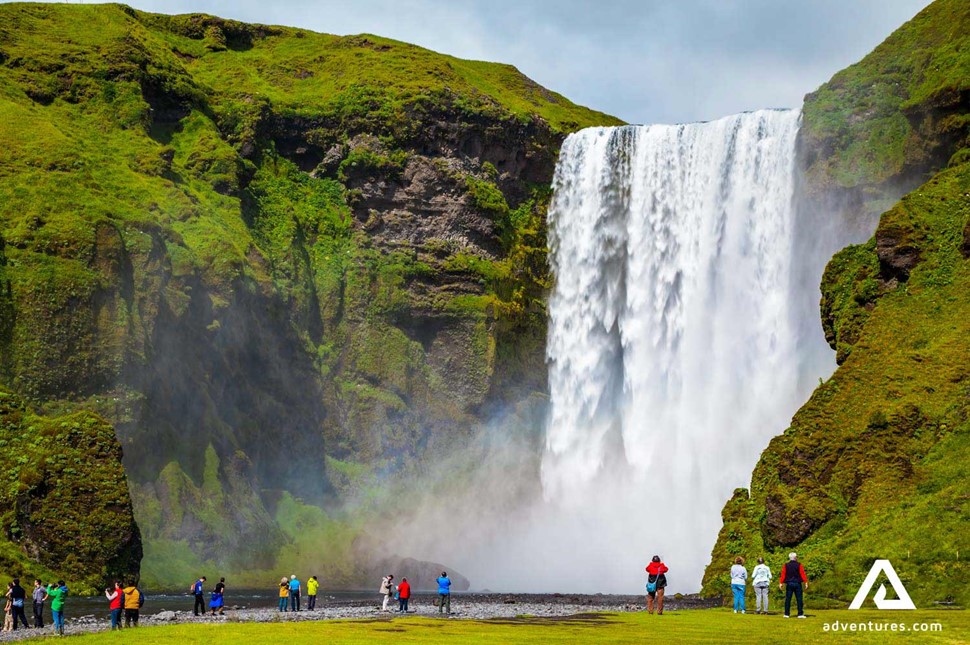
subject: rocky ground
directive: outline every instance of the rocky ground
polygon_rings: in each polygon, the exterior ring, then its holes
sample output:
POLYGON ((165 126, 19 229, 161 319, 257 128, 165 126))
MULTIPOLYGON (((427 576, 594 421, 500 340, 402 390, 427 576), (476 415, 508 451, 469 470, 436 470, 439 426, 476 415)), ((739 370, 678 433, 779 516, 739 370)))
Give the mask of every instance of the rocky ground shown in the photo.
MULTIPOLYGON (((638 596, 551 594, 455 594, 452 599, 452 613, 446 618, 482 620, 523 617, 558 618, 593 612, 627 612, 644 610, 644 599, 638 596)), ((340 600, 321 595, 317 610, 281 613, 273 609, 236 606, 227 609, 224 616, 195 617, 191 611, 161 611, 157 614, 143 617, 140 621, 141 626, 179 623, 313 621, 320 620, 385 617, 390 618, 400 615, 396 612, 382 612, 377 601, 361 600, 340 600)), ((69 607, 65 631, 68 635, 108 630, 110 625, 105 615, 90 615, 71 617, 69 607)), ((718 603, 692 596, 670 597, 666 603, 666 612, 712 607, 718 603)), ((419 593, 412 600, 408 615, 439 617, 434 596, 419 593)), ((51 627, 0 633, 0 643, 51 634, 51 627)), ((49 611, 45 617, 49 620, 49 611)))

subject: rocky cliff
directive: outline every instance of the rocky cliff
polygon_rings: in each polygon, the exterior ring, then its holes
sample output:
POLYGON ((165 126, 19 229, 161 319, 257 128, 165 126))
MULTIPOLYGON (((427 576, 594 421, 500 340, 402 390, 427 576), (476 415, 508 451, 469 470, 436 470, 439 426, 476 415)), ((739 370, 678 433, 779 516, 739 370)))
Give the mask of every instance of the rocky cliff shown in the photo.
POLYGON ((970 494, 965 471, 970 449, 970 267, 967 239, 970 219, 970 5, 955 0, 938 0, 892 35, 872 53, 806 97, 799 153, 805 177, 805 208, 864 224, 874 212, 882 212, 872 238, 838 252, 826 268, 821 287, 821 324, 841 366, 794 416, 791 426, 769 444, 753 473, 750 490, 739 489, 723 510, 724 523, 704 579, 705 594, 727 593, 729 564, 737 554, 752 558, 763 554, 776 572, 793 548, 801 554, 817 595, 843 603, 852 598, 876 558, 889 558, 919 607, 936 601, 970 603, 963 580, 970 570, 967 563, 966 507, 970 494))
POLYGON ((424 459, 459 443, 481 417, 513 395, 544 390, 545 206, 559 144, 567 131, 617 120, 580 107, 530 81, 510 66, 460 60, 374 36, 337 37, 286 28, 244 24, 203 15, 165 16, 140 13, 125 6, 0 5, 0 223, 6 243, 8 287, 3 294, 0 381, 44 411, 101 414, 114 425, 122 445, 136 516, 146 542, 146 574, 156 583, 182 582, 205 565, 240 571, 311 562, 333 583, 352 580, 358 567, 350 558, 358 513, 373 507, 382 479, 421 468, 424 459))

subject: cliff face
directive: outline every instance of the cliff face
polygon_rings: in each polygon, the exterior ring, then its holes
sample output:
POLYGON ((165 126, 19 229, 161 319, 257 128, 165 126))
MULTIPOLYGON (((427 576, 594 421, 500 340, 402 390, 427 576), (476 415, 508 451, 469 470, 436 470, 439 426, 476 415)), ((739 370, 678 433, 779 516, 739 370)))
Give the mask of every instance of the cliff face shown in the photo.
POLYGON ((764 556, 776 572, 792 548, 800 554, 818 595, 846 601, 852 598, 876 558, 889 558, 919 607, 947 599, 965 605, 970 599, 960 581, 967 576, 966 502, 970 495, 964 469, 970 449, 970 301, 970 263, 966 240, 970 217, 970 101, 970 49, 970 8, 965 3, 941 0, 927 8, 869 55, 806 98, 800 154, 809 189, 808 203, 816 208, 840 206, 826 215, 864 218, 898 192, 908 194, 880 216, 875 234, 867 242, 846 248, 833 256, 822 279, 822 326, 841 366, 794 416, 791 427, 770 442, 753 473, 750 492, 740 488, 724 508, 722 528, 704 579, 704 593, 726 593, 729 564, 736 555, 764 556))
POLYGON ((38 416, 28 409, 20 398, 7 391, 0 391, 0 471, 2 475, 0 527, 0 567, 10 576, 70 579, 75 593, 96 592, 108 579, 138 575, 142 552, 140 534, 134 519, 128 486, 121 462, 121 448, 109 423, 96 415, 84 412, 48 418, 38 416))
MULTIPOLYGON (((544 388, 545 205, 558 147, 566 131, 616 120, 571 104, 506 66, 463 61, 371 35, 341 38, 292 29, 241 24, 207 16, 156 16, 117 6, 0 5, 0 216, 8 261, 0 340, 1 381, 44 410, 98 412, 113 423, 121 441, 135 509, 146 543, 149 576, 162 583, 191 579, 204 564, 252 570, 271 566, 306 539, 338 556, 348 553, 354 528, 342 508, 373 498, 377 479, 419 468, 423 459, 461 441, 475 422, 511 395, 544 388)), ((327 564, 319 571, 335 582, 353 577, 354 570, 327 564)))

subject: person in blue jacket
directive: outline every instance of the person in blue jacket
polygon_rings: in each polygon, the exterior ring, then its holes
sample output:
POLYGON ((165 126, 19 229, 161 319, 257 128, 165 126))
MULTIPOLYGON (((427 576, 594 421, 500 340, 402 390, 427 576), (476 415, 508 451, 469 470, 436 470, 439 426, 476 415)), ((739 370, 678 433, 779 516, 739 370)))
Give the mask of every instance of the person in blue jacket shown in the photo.
POLYGON ((445 606, 447 606, 447 613, 451 614, 450 603, 450 591, 451 581, 448 577, 446 572, 443 571, 437 581, 438 587, 439 613, 441 613, 445 610, 445 606))

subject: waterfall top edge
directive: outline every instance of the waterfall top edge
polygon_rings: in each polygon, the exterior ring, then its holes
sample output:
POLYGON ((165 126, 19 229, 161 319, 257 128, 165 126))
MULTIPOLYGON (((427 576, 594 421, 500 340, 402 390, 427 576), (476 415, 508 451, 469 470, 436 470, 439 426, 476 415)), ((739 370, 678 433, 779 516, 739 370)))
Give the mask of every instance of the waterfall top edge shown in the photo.
POLYGON ((762 108, 754 110, 748 110, 709 120, 681 122, 677 123, 663 123, 629 124, 614 126, 593 126, 581 129, 568 136, 574 136, 586 132, 605 132, 617 130, 649 128, 668 128, 688 126, 699 126, 718 123, 724 121, 734 119, 748 115, 757 115, 771 113, 793 113, 800 114, 801 108, 762 108))

